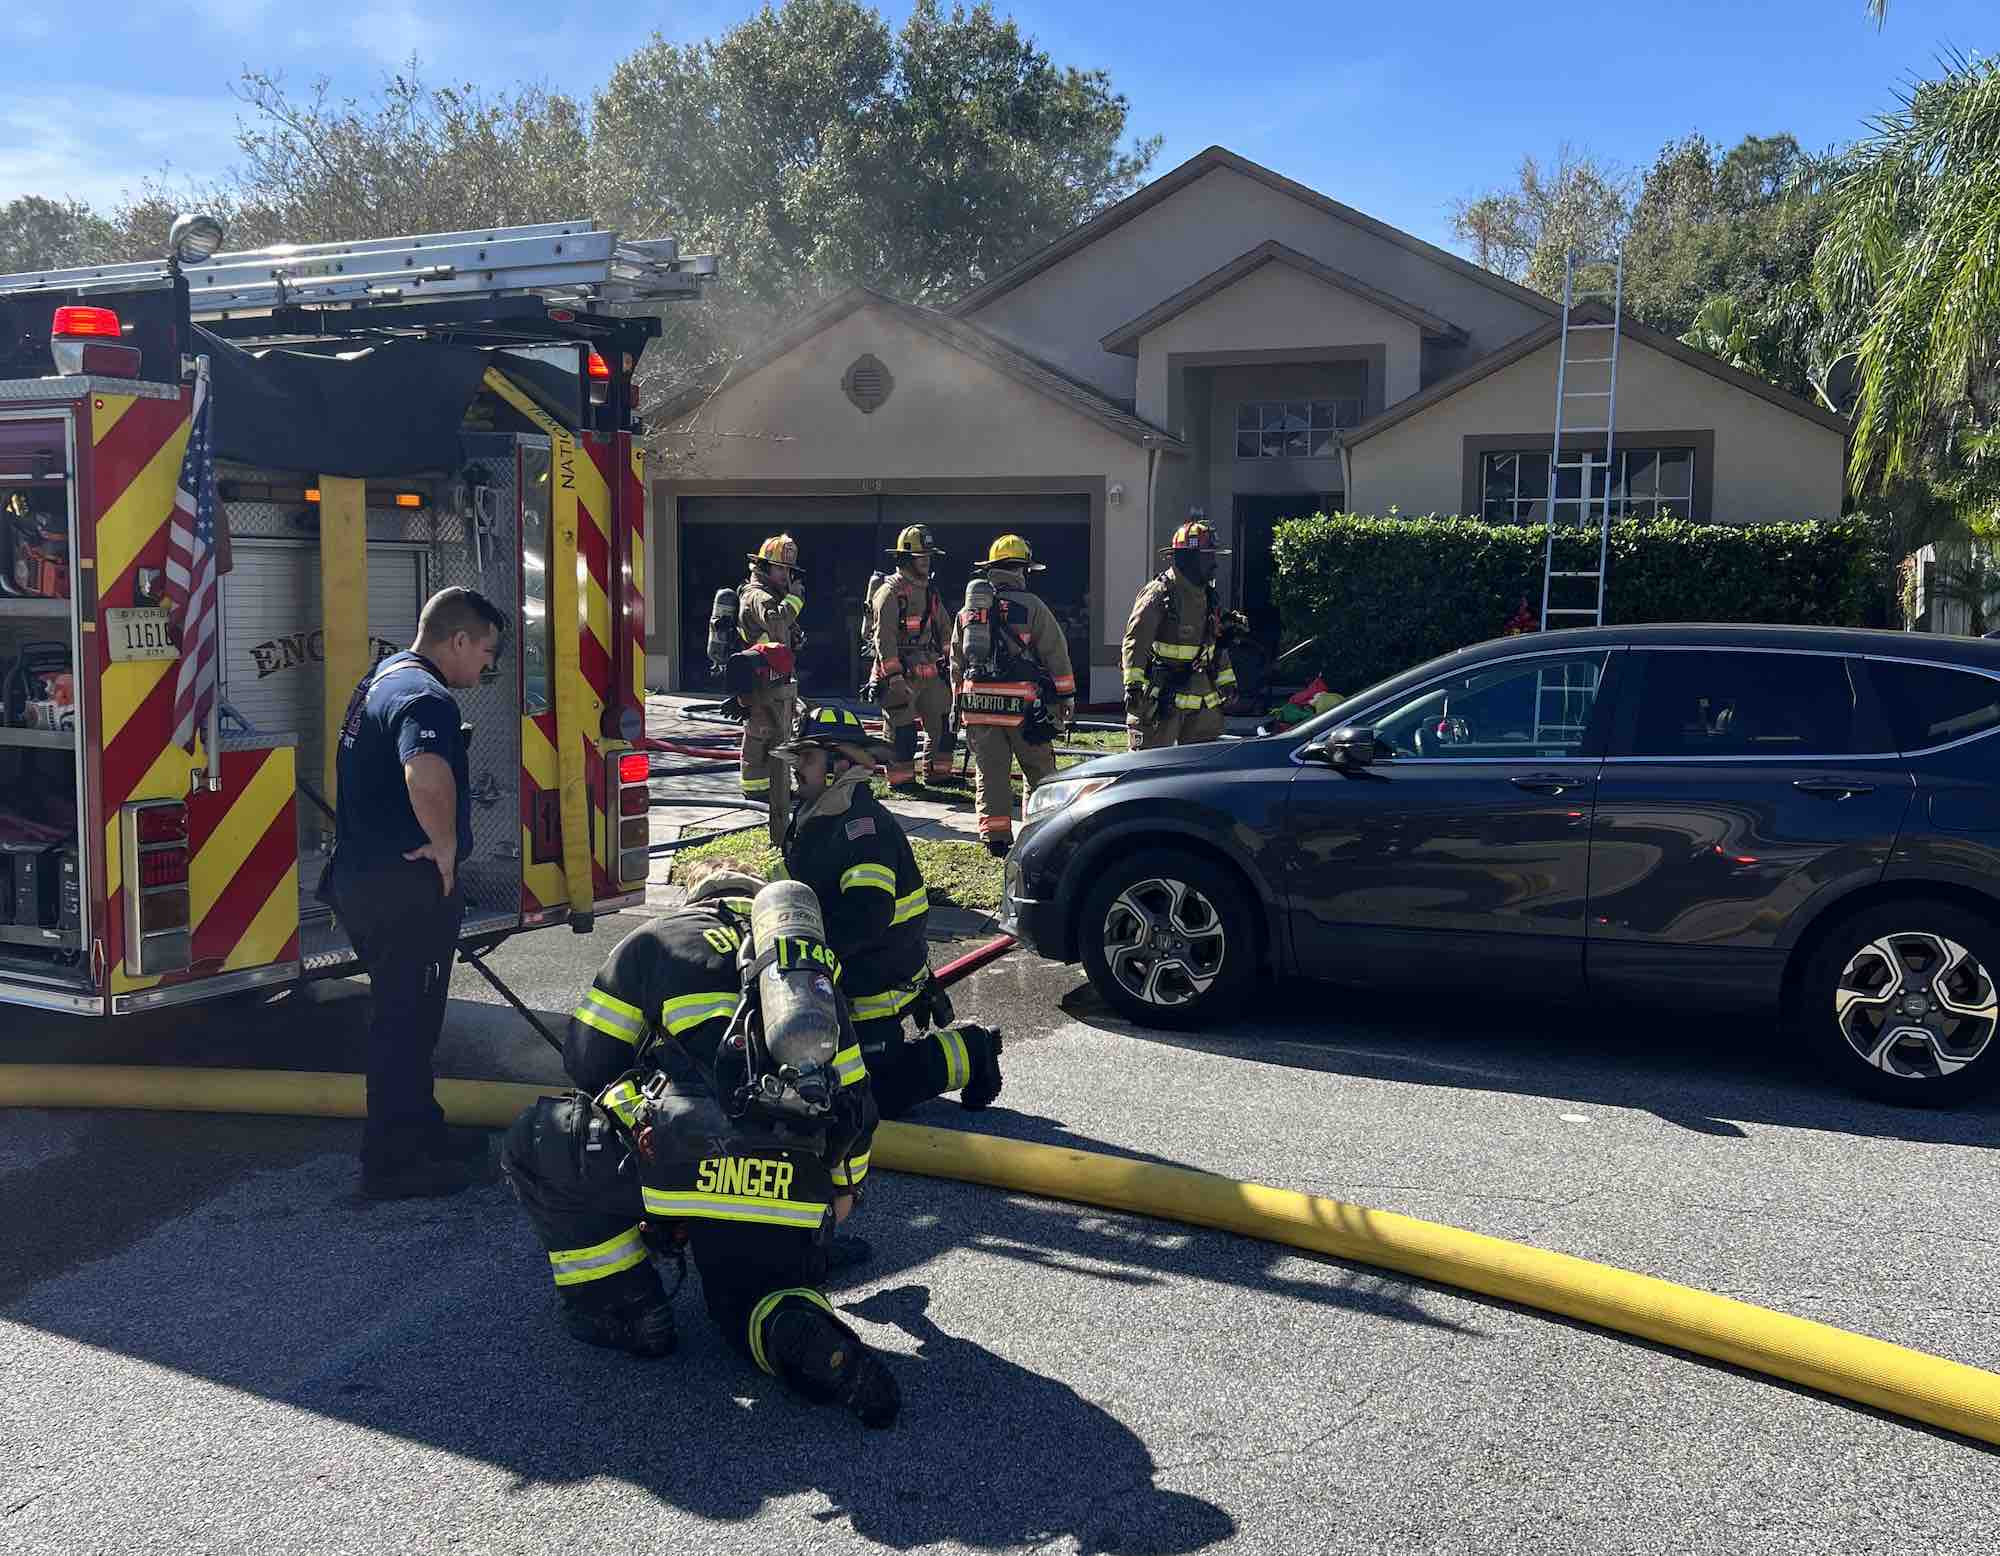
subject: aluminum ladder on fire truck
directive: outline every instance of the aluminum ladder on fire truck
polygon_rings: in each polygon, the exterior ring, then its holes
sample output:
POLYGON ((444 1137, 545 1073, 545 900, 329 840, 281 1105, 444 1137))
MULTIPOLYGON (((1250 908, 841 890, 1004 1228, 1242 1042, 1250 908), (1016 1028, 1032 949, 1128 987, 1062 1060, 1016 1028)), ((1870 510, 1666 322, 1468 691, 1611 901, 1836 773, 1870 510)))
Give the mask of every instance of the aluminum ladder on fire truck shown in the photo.
MULTIPOLYGON (((1541 628, 1603 625, 1606 595, 1617 411, 1617 373, 1622 320, 1623 250, 1604 257, 1581 257, 1573 250, 1566 254, 1556 382, 1554 428, 1549 466, 1541 628), (1596 569, 1557 568, 1558 534, 1589 533, 1594 516, 1598 544, 1596 569), (1579 438, 1605 440, 1601 456, 1588 446, 1566 460, 1564 441, 1579 438), (1579 285, 1582 271, 1611 271, 1609 287, 1579 285), (1579 306, 1609 304, 1609 317, 1577 318, 1579 306), (1606 369, 1601 379, 1593 372, 1572 376, 1571 368, 1606 369), (1575 477, 1574 496, 1564 496, 1566 475, 1575 477), (1588 586, 1558 591, 1558 584, 1588 586)), ((1575 743, 1582 736, 1595 690, 1595 673, 1585 676, 1586 685, 1565 666, 1538 676, 1534 740, 1536 745, 1575 743)))
MULTIPOLYGON (((291 306, 380 307, 431 301, 535 296, 554 306, 629 308, 695 295, 718 268, 714 256, 682 256, 674 239, 626 240, 585 220, 216 253, 205 261, 184 266, 193 319, 212 322, 291 306)), ((170 262, 157 260, 0 276, 0 295, 48 289, 84 294, 124 290, 171 279, 170 262)))

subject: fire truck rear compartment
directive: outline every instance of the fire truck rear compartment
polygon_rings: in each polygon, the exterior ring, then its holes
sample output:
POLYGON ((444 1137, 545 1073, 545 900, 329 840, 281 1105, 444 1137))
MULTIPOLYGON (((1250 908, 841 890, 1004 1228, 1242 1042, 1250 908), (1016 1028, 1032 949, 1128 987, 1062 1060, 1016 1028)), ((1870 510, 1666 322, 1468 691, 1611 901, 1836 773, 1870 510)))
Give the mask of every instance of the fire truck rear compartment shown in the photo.
POLYGON ((68 417, 12 413, 0 418, 0 976, 58 989, 87 988, 90 982, 85 930, 84 867, 72 600, 74 512, 68 417))
MULTIPOLYGON (((469 435, 466 466, 457 472, 367 484, 367 632, 370 659, 377 663, 413 643, 422 604, 436 590, 457 584, 481 590, 515 622, 493 681, 455 694, 472 733, 469 767, 475 849, 461 865, 468 935, 508 930, 522 922, 521 785, 522 650, 521 611, 520 444, 540 444, 541 469, 546 470, 546 439, 469 435)), ((301 964, 307 976, 348 970, 352 946, 315 893, 334 837, 325 774, 322 711, 325 694, 318 517, 312 477, 222 463, 217 473, 234 549, 234 570, 223 580, 221 677, 226 729, 294 738, 297 760, 301 964)))

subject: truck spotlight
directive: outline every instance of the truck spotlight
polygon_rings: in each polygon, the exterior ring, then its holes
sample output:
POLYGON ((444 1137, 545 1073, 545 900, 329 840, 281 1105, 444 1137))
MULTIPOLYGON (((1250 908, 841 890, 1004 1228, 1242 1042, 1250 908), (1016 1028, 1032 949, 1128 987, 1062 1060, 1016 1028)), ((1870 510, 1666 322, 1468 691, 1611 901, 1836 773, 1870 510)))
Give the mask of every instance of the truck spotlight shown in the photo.
POLYGON ((169 251, 174 260, 183 265, 198 264, 210 258, 221 248, 224 238, 224 227, 216 217, 206 214, 181 214, 172 224, 169 237, 169 251))

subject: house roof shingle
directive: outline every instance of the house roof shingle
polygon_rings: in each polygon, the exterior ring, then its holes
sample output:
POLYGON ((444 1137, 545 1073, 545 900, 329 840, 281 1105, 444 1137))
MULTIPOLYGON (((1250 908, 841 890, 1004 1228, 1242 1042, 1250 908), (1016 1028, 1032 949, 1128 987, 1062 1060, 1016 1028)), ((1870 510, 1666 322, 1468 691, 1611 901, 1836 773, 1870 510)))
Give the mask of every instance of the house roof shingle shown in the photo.
POLYGON ((1557 302, 1292 180, 1218 145, 1208 148, 980 286, 952 305, 951 312, 961 318, 992 302, 1147 211, 1212 171, 1224 168, 1259 183, 1546 314, 1559 313, 1557 302))
MULTIPOLYGON (((1557 341, 1563 328, 1559 317, 1523 335, 1458 372, 1389 407, 1343 435, 1348 448, 1368 440, 1557 341)), ((1620 323, 1619 335, 1670 357, 1720 381, 1844 435, 1851 429, 1848 419, 1662 333, 1625 318, 1620 323)), ((1611 312, 1595 302, 1573 310, 1578 322, 1609 323, 1611 312)))

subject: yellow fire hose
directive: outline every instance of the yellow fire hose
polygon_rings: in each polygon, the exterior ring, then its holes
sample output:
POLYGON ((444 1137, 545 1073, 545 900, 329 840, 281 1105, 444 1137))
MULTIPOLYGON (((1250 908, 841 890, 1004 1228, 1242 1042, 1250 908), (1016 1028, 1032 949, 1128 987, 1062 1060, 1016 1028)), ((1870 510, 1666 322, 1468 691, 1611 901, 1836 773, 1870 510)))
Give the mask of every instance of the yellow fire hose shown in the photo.
MULTIPOLYGON (((1727 1362, 1987 1442, 2000 1445, 2000 1374, 1633 1272, 1396 1214, 1181 1168, 929 1127, 884 1123, 871 1152, 875 1167, 958 1180, 1208 1227, 1407 1274, 1566 1316, 1727 1362)), ((365 1117, 365 1079, 349 1074, 69 1065, 0 1065, 0 1108, 119 1108, 365 1117)), ((501 1128, 548 1088, 513 1083, 440 1080, 437 1097, 454 1123, 501 1128)))

